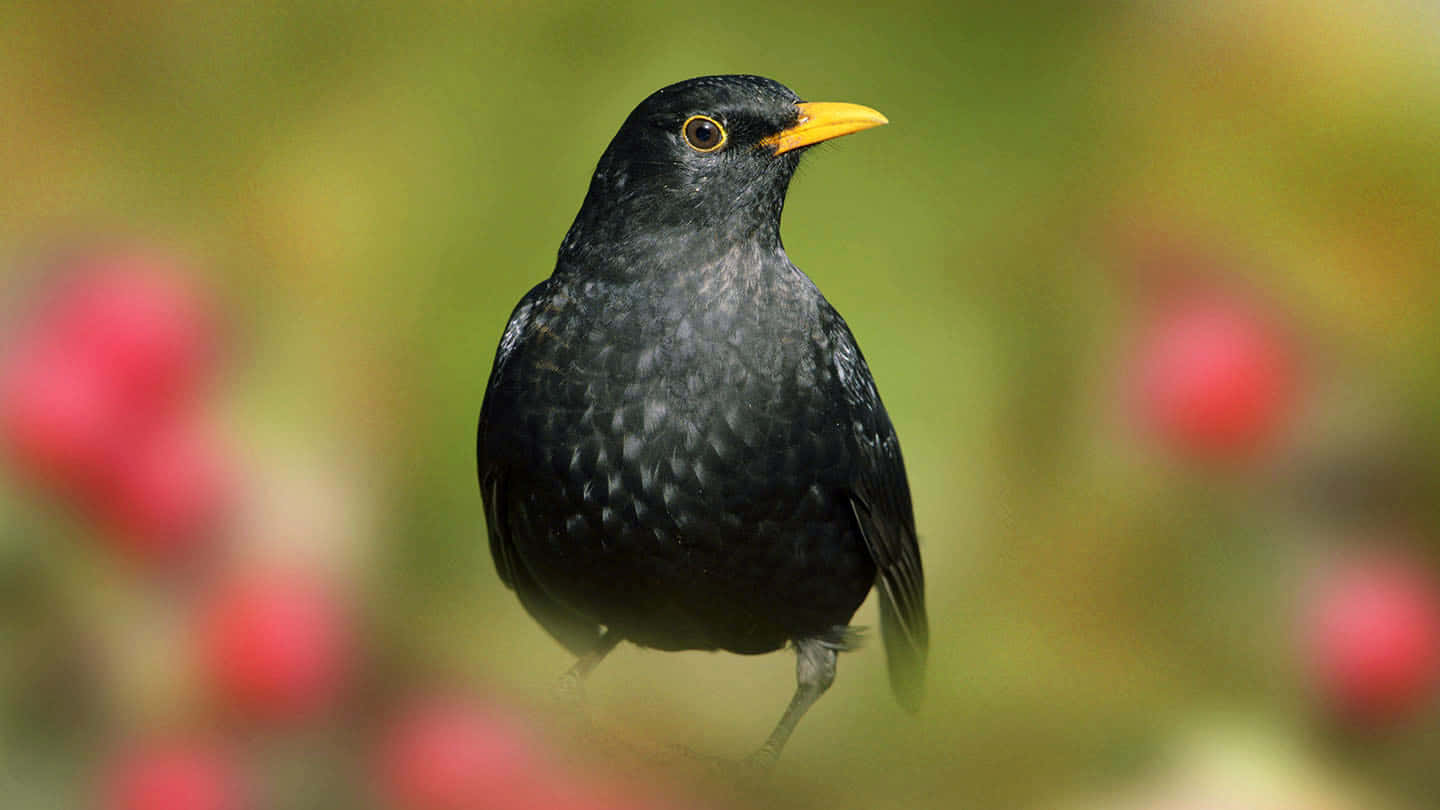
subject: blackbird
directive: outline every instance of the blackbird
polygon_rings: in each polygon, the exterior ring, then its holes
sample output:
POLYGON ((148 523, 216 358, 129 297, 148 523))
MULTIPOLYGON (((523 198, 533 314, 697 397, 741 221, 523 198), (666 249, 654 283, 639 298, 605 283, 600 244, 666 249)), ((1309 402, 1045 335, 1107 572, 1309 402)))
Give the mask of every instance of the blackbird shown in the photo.
POLYGON ((476 456, 491 549, 498 574, 533 618, 579 659, 560 683, 577 700, 584 677, 621 641, 662 650, 719 650, 758 655, 792 644, 797 652, 797 690, 769 739, 748 761, 773 764, 800 718, 833 682, 838 652, 852 647, 859 633, 847 623, 875 585, 892 688, 900 704, 914 712, 921 702, 928 643, 923 577, 910 495, 897 436, 850 328, 784 250, 778 229, 788 186, 806 146, 888 122, 878 111, 855 104, 805 102, 777 81, 731 74, 686 80, 654 92, 629 115, 599 161, 582 206, 560 247, 554 273, 522 297, 501 337, 480 415, 476 456))

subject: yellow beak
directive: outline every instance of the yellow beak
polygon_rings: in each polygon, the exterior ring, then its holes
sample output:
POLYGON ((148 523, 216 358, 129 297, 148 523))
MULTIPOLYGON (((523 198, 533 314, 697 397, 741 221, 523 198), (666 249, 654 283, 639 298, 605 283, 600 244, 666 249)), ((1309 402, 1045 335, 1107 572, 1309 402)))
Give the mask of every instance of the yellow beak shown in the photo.
POLYGON ((798 123, 760 141, 762 145, 773 147, 776 155, 823 141, 889 123, 887 118, 876 110, 861 105, 832 102, 805 102, 797 105, 800 115, 798 123))

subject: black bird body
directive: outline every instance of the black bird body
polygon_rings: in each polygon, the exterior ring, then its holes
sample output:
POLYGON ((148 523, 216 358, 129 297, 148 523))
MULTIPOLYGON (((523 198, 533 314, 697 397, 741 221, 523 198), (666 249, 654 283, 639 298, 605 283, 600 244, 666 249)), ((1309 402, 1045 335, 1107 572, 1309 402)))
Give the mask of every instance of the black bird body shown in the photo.
POLYGON ((562 245, 555 272, 521 299, 501 339, 481 415, 477 453, 493 556, 501 577, 539 623, 582 658, 619 639, 662 650, 719 649, 750 655, 804 642, 841 648, 849 620, 879 577, 887 647, 901 700, 917 699, 926 630, 914 522, 899 445, 868 368, 845 322, 785 253, 779 235, 780 208, 800 151, 776 153, 759 142, 796 124, 798 99, 781 85, 753 77, 717 77, 682 83, 658 92, 633 112, 600 162, 581 211, 562 245), (678 130, 693 112, 715 117, 733 154, 717 157, 687 147, 678 130))
POLYGON ((834 370, 834 343, 852 343, 844 326, 810 282, 785 261, 748 284, 724 277, 752 247, 737 243, 721 247, 715 262, 659 280, 603 282, 572 273, 540 284, 517 310, 517 348, 497 374, 487 415, 498 453, 511 464, 505 502, 515 559, 549 595, 638 644, 663 649, 723 649, 740 653, 769 652, 798 636, 819 635, 847 622, 874 583, 875 570, 846 496, 855 455, 843 383, 834 370))

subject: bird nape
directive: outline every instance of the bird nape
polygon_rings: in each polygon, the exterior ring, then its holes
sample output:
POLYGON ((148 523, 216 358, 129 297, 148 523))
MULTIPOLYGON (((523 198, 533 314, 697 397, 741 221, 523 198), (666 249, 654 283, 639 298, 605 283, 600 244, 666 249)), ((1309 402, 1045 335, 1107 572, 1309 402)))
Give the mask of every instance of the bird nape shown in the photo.
POLYGON ((561 246, 554 272, 521 299, 503 332, 480 415, 476 456, 491 548, 499 576, 534 619, 579 659, 559 690, 578 700, 583 679, 621 640, 661 650, 703 649, 755 654, 795 646, 798 689, 779 723, 750 763, 772 765, 801 717, 833 681, 838 652, 853 646, 852 615, 875 586, 893 691, 903 707, 916 711, 921 700, 928 643, 923 577, 909 490, 898 438, 847 323, 787 256, 778 233, 787 187, 806 146, 888 122, 875 110, 852 104, 804 102, 780 83, 756 76, 713 76, 680 82, 653 93, 630 114, 600 159, 582 206, 561 246))

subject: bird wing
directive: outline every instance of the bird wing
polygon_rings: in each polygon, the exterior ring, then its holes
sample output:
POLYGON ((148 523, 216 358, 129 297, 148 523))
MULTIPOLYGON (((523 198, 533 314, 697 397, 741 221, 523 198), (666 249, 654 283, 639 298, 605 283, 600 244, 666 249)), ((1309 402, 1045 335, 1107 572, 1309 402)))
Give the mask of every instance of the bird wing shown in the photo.
POLYGON ((898 438, 878 393, 870 371, 844 319, 826 305, 824 316, 833 356, 833 365, 843 396, 855 464, 851 480, 850 504, 867 548, 876 565, 881 625, 893 692, 903 707, 915 712, 922 701, 929 632, 924 597, 924 579, 909 488, 898 438))
POLYGON ((518 563, 511 548, 504 513, 504 497, 507 468, 492 436, 493 412, 502 396, 497 393, 502 389, 507 370, 521 345, 537 301, 544 295, 548 280, 529 291, 516 306, 507 324, 496 352, 478 422, 476 452, 477 468, 492 556, 501 581, 508 587, 515 588, 514 571, 518 563))
POLYGON ((533 311, 548 292, 549 280, 534 287, 519 303, 512 314, 497 350, 479 419, 476 449, 477 469, 492 557, 500 580, 515 592, 526 611, 560 643, 578 657, 597 647, 603 628, 552 598, 534 578, 524 564, 516 548, 511 516, 518 503, 512 491, 513 479, 503 440, 494 430, 496 411, 507 407, 505 390, 509 387, 514 358, 522 350, 533 311))

